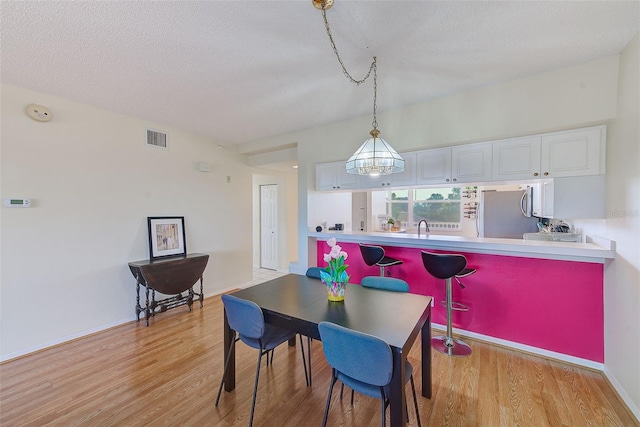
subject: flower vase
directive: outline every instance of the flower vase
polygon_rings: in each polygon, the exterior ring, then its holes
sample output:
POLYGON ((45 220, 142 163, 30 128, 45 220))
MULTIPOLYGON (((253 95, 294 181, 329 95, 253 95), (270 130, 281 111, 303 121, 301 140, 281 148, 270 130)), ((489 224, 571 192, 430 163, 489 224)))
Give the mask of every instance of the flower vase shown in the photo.
POLYGON ((328 295, 328 301, 343 301, 345 297, 346 286, 346 282, 329 281, 325 283, 327 287, 328 295))

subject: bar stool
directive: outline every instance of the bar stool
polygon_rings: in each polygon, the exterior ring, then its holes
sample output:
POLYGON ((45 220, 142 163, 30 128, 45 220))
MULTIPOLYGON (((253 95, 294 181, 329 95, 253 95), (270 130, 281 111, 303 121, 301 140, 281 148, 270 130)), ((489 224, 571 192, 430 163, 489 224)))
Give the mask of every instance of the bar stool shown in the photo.
POLYGON ((359 245, 364 262, 369 266, 378 265, 380 268, 380 276, 384 278, 384 268, 390 266, 403 264, 402 260, 394 259, 396 258, 387 257, 383 248, 379 246, 367 245, 359 244, 359 245))
MULTIPOLYGON (((473 274, 478 270, 471 268, 465 267, 464 269, 453 277, 461 288, 465 289, 464 284, 460 280, 460 278, 466 277, 473 274)), ((458 302, 452 301, 451 304, 451 309, 457 311, 465 311, 463 312, 469 311, 469 308, 465 305, 458 302)), ((447 304, 446 300, 444 301, 440 301, 440 305, 446 308, 447 304)))
POLYGON ((469 345, 460 340, 456 339, 452 336, 452 277, 457 279, 456 275, 463 277, 463 272, 468 271, 464 276, 475 273, 475 269, 466 269, 467 260, 463 255, 457 254, 437 254, 421 251, 424 268, 433 276, 439 279, 445 279, 446 287, 446 307, 447 325, 446 336, 437 336, 432 338, 431 342, 432 346, 435 350, 450 356, 466 356, 470 355, 472 351, 469 345))

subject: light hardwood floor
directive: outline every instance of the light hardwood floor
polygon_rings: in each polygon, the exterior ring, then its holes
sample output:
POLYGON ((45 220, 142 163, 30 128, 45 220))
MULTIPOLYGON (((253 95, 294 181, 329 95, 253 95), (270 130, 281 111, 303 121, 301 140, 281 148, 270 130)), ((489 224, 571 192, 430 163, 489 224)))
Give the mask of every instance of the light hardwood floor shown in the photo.
MULTIPOLYGON (((240 342, 237 346, 237 378, 235 392, 224 393, 217 408, 214 403, 223 368, 222 341, 222 305, 218 295, 206 299, 202 310, 196 305, 190 314, 184 306, 157 315, 146 328, 143 322, 127 324, 0 365, 0 426, 139 426, 247 426, 257 353, 240 342)), ((451 358, 433 352, 433 399, 419 398, 422 426, 640 426, 622 403, 601 373, 470 340, 474 353, 468 358, 451 358)), ((276 349, 273 365, 267 367, 263 360, 254 425, 259 426, 321 426, 331 370, 324 360, 320 341, 313 341, 313 387, 306 387, 299 348, 284 345, 276 349)), ((377 400, 357 395, 353 407, 346 395, 342 402, 334 392, 328 425, 355 426, 380 426, 380 406, 377 400)), ((416 344, 408 357, 418 368, 420 352, 416 344)), ((415 426, 415 413, 410 403, 408 419, 415 426)), ((418 392, 422 389, 418 370, 415 375, 418 392)))

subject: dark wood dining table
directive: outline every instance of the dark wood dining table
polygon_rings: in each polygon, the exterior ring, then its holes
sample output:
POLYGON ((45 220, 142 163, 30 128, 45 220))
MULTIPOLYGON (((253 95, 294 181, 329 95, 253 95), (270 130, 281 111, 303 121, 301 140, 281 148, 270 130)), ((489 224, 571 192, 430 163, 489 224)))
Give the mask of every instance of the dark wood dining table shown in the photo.
MULTIPOLYGON (((266 322, 298 333, 319 340, 318 324, 323 321, 332 322, 345 327, 379 337, 389 345, 393 354, 393 372, 390 388, 390 423, 392 427, 397 427, 406 425, 404 374, 405 360, 417 337, 421 334, 421 367, 422 397, 431 398, 431 320, 431 297, 421 295, 366 288, 356 284, 347 284, 345 301, 339 302, 328 301, 326 286, 319 280, 296 274, 289 274, 233 293, 237 297, 252 301, 262 308, 266 322)), ((235 388, 235 349, 231 354, 225 380, 225 389, 228 393, 235 388)), ((224 321, 224 346, 225 364, 229 348, 234 344, 225 312, 224 321)))

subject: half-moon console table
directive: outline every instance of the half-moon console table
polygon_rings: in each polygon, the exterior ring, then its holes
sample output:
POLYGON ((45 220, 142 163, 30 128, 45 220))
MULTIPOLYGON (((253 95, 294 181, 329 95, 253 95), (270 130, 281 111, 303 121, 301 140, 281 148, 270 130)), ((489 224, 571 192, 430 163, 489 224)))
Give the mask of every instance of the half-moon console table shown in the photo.
POLYGON ((145 312, 146 325, 149 326, 149 318, 160 312, 186 304, 190 312, 194 299, 200 300, 200 307, 203 307, 203 273, 208 261, 209 255, 205 254, 194 253, 180 258, 163 259, 151 261, 147 260, 135 261, 128 264, 132 274, 136 279, 136 317, 139 322, 141 312, 145 312), (146 301, 144 306, 140 305, 140 285, 145 286, 146 301), (155 295, 156 291, 166 295, 174 295, 156 302, 155 295), (200 280, 200 293, 193 291, 193 286, 200 280), (186 296, 181 294, 187 290, 186 296), (151 291, 151 300, 148 296, 151 291))

